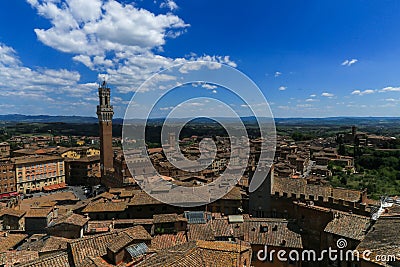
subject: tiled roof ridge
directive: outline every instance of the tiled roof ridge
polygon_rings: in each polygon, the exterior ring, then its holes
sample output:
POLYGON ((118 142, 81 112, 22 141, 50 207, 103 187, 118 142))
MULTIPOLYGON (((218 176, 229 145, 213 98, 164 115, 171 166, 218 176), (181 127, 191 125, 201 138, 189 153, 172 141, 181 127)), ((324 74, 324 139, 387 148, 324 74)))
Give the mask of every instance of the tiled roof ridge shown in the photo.
MULTIPOLYGON (((372 219, 368 217, 363 215, 352 213, 344 211, 338 210, 332 210, 333 214, 337 214, 353 217, 355 217, 367 219, 372 219)), ((335 217, 334 217, 334 219, 339 219, 335 217)))
POLYGON ((21 267, 26 266, 36 266, 37 263, 40 263, 41 265, 46 262, 54 260, 54 259, 67 256, 68 258, 68 254, 66 251, 62 251, 62 252, 55 253, 50 255, 44 256, 34 260, 26 262, 26 263, 21 264, 17 265, 21 267))
MULTIPOLYGON (((183 257, 189 255, 198 249, 197 248, 195 245, 194 247, 190 247, 190 248, 182 252, 183 251, 175 251, 172 253, 178 253, 182 256, 178 257, 175 257, 169 264, 170 266, 174 266, 176 264, 174 263, 179 263, 179 261, 181 261, 183 257), (174 265, 171 265, 172 264, 174 265)), ((203 259, 202 260, 203 262, 203 259)))

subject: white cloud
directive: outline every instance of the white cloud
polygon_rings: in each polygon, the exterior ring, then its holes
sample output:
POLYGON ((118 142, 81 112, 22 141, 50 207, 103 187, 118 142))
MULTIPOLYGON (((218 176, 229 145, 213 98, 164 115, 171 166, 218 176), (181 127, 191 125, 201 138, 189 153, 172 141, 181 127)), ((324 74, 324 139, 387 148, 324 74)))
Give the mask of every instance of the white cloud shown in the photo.
POLYGON ((281 106, 283 105, 277 107, 277 108, 285 110, 289 110, 291 108, 288 106, 281 106))
POLYGON ((316 94, 311 94, 310 97, 313 98, 317 96, 316 94))
MULTIPOLYGON (((156 14, 142 8, 138 8, 133 4, 126 4, 111 0, 95 0, 91 1, 83 0, 27 0, 38 13, 50 21, 51 27, 47 29, 35 29, 38 39, 46 45, 63 52, 72 54, 75 61, 83 64, 90 69, 108 76, 108 82, 120 92, 125 93, 135 91, 147 78, 163 69, 190 61, 210 61, 210 67, 219 68, 221 63, 234 67, 238 66, 228 56, 210 55, 197 56, 193 54, 186 58, 171 58, 156 54, 156 51, 162 51, 162 46, 166 43, 167 39, 174 38, 185 32, 190 25, 186 23, 179 17, 171 13, 163 14, 156 14)), ((167 0, 163 3, 171 10, 177 8, 175 1, 167 0)))
POLYGON ((79 0, 55 1, 49 0, 43 0, 39 1, 30 1, 30 3, 38 12, 42 16, 50 20, 52 27, 46 30, 42 29, 35 29, 38 39, 47 45, 64 52, 88 55, 103 55, 108 51, 139 51, 144 48, 151 49, 165 44, 166 38, 178 36, 188 25, 180 18, 172 14, 162 14, 156 15, 144 9, 140 9, 130 4, 123 4, 113 0, 103 2, 98 0, 93 1, 79 0))
POLYGON ((287 89, 288 88, 284 86, 280 86, 278 89, 281 91, 283 91, 287 89))
POLYGON ((206 83, 202 84, 202 86, 203 88, 211 90, 217 88, 217 86, 206 83))
POLYGON ((356 90, 352 91, 351 95, 360 95, 360 96, 369 94, 373 94, 377 92, 383 93, 390 92, 400 92, 400 87, 384 87, 386 88, 378 89, 374 89, 376 90, 371 89, 363 90, 356 90))
POLYGON ((164 107, 158 108, 162 111, 169 110, 171 110, 175 107, 171 106, 169 107, 164 107))
POLYGON ((171 10, 172 11, 176 10, 177 8, 178 10, 178 5, 172 0, 167 0, 163 2, 160 5, 161 8, 167 8, 171 10))
POLYGON ((400 92, 400 87, 386 87, 380 90, 378 91, 381 92, 400 92))
POLYGON ((33 69, 23 65, 14 49, 4 44, 0 44, 0 79, 2 82, 2 88, 0 96, 18 97, 22 100, 27 99, 40 99, 44 101, 54 101, 54 97, 60 96, 79 97, 97 88, 97 84, 93 83, 87 83, 85 84, 79 83, 81 77, 78 72, 64 69, 49 69, 43 68, 33 69))
POLYGON ((334 95, 334 94, 326 92, 323 92, 321 95, 321 96, 326 97, 333 97, 334 95))
POLYGON ((296 107, 301 108, 309 108, 313 106, 310 104, 297 104, 296 107))
POLYGON ((375 90, 369 89, 363 91, 359 90, 355 90, 350 94, 354 95, 358 95, 363 96, 361 95, 371 94, 375 93, 375 90))
POLYGON ((320 100, 313 98, 309 98, 304 101, 309 102, 316 102, 320 100))
POLYGON ((282 73, 278 71, 276 71, 274 75, 274 77, 280 77, 278 76, 282 75, 282 73))
POLYGON ((356 59, 349 59, 351 60, 346 60, 341 63, 342 66, 350 66, 358 62, 358 60, 356 59))
POLYGON ((93 21, 99 18, 100 18, 101 14, 102 14, 101 10, 102 2, 99 0, 93 0, 89 1, 85 0, 67 0, 67 3, 72 16, 74 17, 76 21, 80 22, 84 22, 93 21))
POLYGON ((178 107, 182 107, 193 106, 197 107, 198 106, 203 106, 206 104, 199 102, 183 102, 185 103, 181 103, 176 106, 178 107))

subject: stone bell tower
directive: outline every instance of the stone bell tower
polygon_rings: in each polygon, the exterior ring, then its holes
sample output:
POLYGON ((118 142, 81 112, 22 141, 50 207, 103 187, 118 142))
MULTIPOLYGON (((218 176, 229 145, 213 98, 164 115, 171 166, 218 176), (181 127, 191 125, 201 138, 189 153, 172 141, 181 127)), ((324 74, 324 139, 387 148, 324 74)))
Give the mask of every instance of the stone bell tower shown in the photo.
POLYGON ((113 160, 112 137, 112 120, 114 112, 113 111, 113 106, 110 105, 110 88, 107 87, 107 83, 104 81, 98 89, 99 101, 99 105, 97 105, 97 114, 99 122, 100 146, 100 150, 101 176, 103 179, 107 171, 113 169, 113 160))

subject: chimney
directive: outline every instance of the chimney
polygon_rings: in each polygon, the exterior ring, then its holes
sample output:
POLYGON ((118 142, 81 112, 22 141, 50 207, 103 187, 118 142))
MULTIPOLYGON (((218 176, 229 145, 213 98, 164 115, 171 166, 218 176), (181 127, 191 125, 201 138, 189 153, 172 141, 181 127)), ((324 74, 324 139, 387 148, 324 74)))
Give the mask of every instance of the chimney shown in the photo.
POLYGON ((113 231, 115 228, 115 220, 113 217, 112 220, 111 227, 113 231))

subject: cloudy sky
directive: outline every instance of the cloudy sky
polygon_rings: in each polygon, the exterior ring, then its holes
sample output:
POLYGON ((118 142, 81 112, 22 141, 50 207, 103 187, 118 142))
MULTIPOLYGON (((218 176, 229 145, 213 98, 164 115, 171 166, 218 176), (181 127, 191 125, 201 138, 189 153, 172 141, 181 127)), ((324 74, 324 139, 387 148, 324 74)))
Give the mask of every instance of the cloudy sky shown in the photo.
MULTIPOLYGON (((141 83, 155 73, 171 66, 189 61, 208 60, 227 64, 236 68, 251 78, 263 92, 275 117, 380 116, 400 116, 400 19, 400 2, 396 0, 389 1, 347 0, 324 1, 316 0, 249 1, 215 0, 190 1, 176 0, 109 1, 95 0, 17 0, 0 2, 0 114, 18 113, 24 114, 75 115, 95 116, 95 107, 97 103, 97 87, 100 80, 106 77, 112 90, 112 100, 117 117, 123 117, 127 103, 141 83)), ((215 90, 207 89, 210 94, 216 94, 215 90)))

